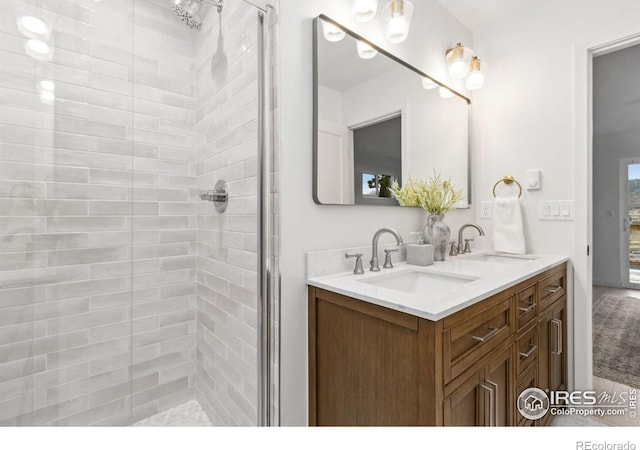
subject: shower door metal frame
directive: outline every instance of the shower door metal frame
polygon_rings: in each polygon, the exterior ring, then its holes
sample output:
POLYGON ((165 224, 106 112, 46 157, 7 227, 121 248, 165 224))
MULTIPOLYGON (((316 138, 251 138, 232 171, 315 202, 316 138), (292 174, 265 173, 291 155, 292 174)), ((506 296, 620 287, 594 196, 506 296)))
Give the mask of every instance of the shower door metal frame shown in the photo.
POLYGON ((280 229, 273 204, 276 200, 278 191, 273 173, 276 155, 274 112, 269 111, 270 106, 275 104, 270 97, 274 94, 271 45, 268 34, 268 20, 270 15, 277 13, 274 6, 262 1, 244 1, 258 9, 258 40, 257 44, 258 52, 258 206, 258 300, 257 304, 258 324, 258 338, 257 342, 258 358, 258 426, 278 426, 280 422, 279 417, 279 359, 279 355, 274 350, 275 345, 279 354, 280 304, 279 300, 280 286, 280 271, 277 247, 280 243, 273 233, 280 229), (273 318, 278 324, 274 330, 273 318), (276 396, 273 391, 277 385, 276 396))

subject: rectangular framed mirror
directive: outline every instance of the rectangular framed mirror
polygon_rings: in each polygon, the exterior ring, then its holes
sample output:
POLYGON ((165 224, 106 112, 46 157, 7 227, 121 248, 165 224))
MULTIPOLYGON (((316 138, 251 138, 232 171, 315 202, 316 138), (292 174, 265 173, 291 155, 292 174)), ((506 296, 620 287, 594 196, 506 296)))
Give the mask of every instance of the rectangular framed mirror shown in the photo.
POLYGON ((465 209, 471 204, 470 141, 470 100, 466 97, 370 42, 326 16, 321 15, 314 20, 314 122, 313 145, 313 198, 316 203, 327 205, 371 205, 400 206, 388 189, 395 180, 401 185, 409 178, 425 179, 437 172, 445 179, 450 179, 456 188, 463 190, 463 199, 456 207, 465 209))

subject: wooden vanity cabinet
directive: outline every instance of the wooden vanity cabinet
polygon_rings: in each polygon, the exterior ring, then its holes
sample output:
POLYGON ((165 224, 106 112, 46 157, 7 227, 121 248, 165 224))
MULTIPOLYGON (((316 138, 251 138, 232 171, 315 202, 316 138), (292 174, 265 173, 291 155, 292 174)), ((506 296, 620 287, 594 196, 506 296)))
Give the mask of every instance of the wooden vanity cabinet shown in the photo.
MULTIPOLYGON (((309 425, 424 425, 489 426, 534 425, 523 419, 516 409, 516 397, 527 387, 558 389, 566 387, 566 294, 556 295, 566 287, 566 263, 556 267, 438 321, 432 321, 310 286, 309 291, 309 425)), ((547 424, 552 417, 544 417, 538 424, 547 424)))

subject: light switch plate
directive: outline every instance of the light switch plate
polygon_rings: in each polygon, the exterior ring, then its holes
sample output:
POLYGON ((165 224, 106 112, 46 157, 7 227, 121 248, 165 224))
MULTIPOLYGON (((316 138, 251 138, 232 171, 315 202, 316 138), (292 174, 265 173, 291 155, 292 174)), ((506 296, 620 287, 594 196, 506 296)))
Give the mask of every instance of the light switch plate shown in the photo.
POLYGON ((557 200, 553 201, 539 201, 538 214, 539 220, 546 221, 574 221, 574 205, 572 200, 557 200))
POLYGON ((541 170, 528 170, 525 175, 525 186, 527 190, 541 190, 541 170))

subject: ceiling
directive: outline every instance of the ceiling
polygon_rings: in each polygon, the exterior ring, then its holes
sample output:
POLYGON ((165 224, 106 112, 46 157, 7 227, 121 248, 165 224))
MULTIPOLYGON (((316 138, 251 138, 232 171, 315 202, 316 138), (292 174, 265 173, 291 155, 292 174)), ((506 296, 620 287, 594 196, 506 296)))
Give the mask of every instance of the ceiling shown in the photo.
POLYGON ((466 27, 469 31, 474 32, 484 27, 500 17, 506 16, 528 7, 539 0, 437 0, 443 6, 466 27))

